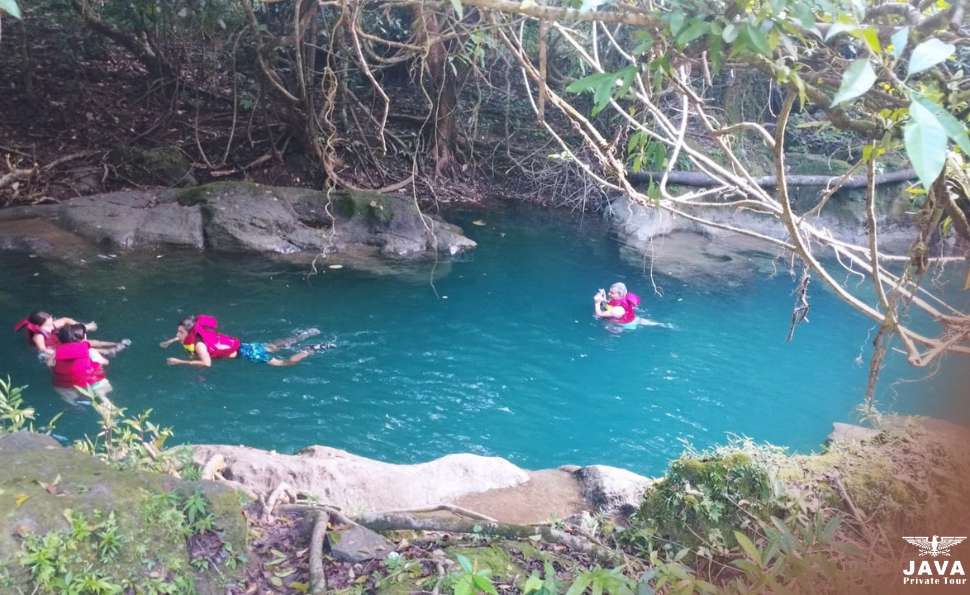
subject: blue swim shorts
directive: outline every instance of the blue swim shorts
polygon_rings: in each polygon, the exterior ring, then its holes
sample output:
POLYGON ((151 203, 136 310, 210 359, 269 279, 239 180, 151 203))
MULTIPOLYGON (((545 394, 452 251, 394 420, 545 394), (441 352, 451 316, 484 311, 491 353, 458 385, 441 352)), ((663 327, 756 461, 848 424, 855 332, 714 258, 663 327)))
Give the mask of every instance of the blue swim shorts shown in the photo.
POLYGON ((249 361, 260 363, 268 362, 272 357, 270 353, 267 350, 265 343, 242 343, 239 348, 238 352, 241 357, 249 361))

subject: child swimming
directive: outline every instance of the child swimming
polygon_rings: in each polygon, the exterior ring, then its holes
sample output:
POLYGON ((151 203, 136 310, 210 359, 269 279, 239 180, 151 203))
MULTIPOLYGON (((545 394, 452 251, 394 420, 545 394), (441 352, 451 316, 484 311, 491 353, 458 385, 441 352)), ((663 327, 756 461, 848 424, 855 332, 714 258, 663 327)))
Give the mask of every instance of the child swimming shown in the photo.
MULTIPOLYGON (((58 331, 68 325, 74 325, 81 324, 76 319, 65 317, 56 318, 46 311, 34 311, 15 325, 14 331, 26 330, 26 334, 29 344, 35 348, 42 359, 46 359, 53 355, 59 343, 58 331)), ((102 341, 89 339, 87 343, 107 357, 112 357, 129 346, 131 341, 125 338, 118 342, 102 341)), ((94 332, 98 328, 95 321, 83 323, 86 332, 94 332)))
POLYGON ((319 329, 310 328, 292 337, 267 343, 244 343, 235 337, 216 332, 218 322, 214 317, 206 315, 196 315, 183 320, 178 324, 176 336, 159 344, 164 348, 178 341, 190 355, 191 359, 167 358, 166 363, 170 365, 188 365, 202 367, 211 367, 213 359, 231 359, 239 357, 251 361, 268 364, 272 366, 289 366, 297 363, 316 352, 336 347, 332 342, 312 344, 303 348, 284 359, 273 355, 281 351, 287 349, 299 342, 320 334, 319 329))
MULTIPOLYGON (((75 323, 62 326, 57 333, 58 343, 49 362, 51 367, 54 390, 67 402, 75 405, 89 403, 91 394, 101 400, 102 404, 111 406, 107 396, 113 389, 105 375, 104 368, 110 362, 86 340, 86 328, 84 324, 75 323)), ((100 403, 90 403, 96 406, 100 403)))

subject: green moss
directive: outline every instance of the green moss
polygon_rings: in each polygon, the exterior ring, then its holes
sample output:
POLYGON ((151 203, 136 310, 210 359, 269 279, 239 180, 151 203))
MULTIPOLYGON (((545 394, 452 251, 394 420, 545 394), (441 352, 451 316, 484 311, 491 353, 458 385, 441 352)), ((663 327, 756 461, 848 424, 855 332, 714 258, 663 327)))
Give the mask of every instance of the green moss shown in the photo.
POLYGON ((114 149, 111 154, 111 158, 124 176, 136 182, 144 184, 155 184, 167 186, 181 186, 194 185, 195 181, 191 175, 191 164, 183 152, 176 147, 169 146, 146 149, 129 146, 121 146, 114 149))
POLYGON ((394 218, 394 210, 392 202, 396 199, 391 196, 372 192, 340 191, 331 194, 331 196, 337 215, 345 219, 360 218, 373 223, 386 224, 394 218))
POLYGON ((152 592, 147 586, 183 583, 203 592, 225 591, 219 585, 232 580, 237 570, 224 567, 197 572, 192 568, 186 545, 188 523, 173 490, 185 494, 200 489, 207 494, 212 526, 233 553, 245 553, 247 529, 236 493, 222 486, 210 483, 183 482, 168 476, 110 468, 93 457, 69 449, 53 448, 4 451, 0 468, 0 573, 7 572, 12 583, 30 591, 36 586, 30 574, 58 560, 63 562, 60 572, 91 573, 114 585, 134 585, 143 589, 138 592, 152 592), (99 536, 108 525, 116 535, 119 545, 116 553, 106 554, 99 536), (94 528, 91 535, 85 535, 85 526, 94 528))
POLYGON ((672 463, 666 476, 648 491, 634 520, 634 524, 665 541, 670 541, 692 548, 704 545, 710 547, 733 547, 736 543, 733 533, 736 529, 743 530, 754 522, 755 518, 766 520, 780 511, 771 478, 767 469, 748 453, 730 449, 723 449, 706 455, 683 456, 672 463))
POLYGON ((240 181, 222 181, 185 189, 178 192, 176 198, 179 205, 186 206, 202 205, 218 199, 222 195, 230 193, 237 194, 243 193, 252 194, 261 191, 263 187, 255 183, 240 181))

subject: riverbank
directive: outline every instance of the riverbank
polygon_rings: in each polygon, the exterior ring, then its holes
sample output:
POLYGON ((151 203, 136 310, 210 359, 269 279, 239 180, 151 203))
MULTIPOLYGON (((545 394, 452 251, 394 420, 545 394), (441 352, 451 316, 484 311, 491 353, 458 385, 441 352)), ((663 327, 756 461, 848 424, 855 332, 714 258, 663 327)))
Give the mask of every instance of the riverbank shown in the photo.
POLYGON ((915 555, 898 536, 966 527, 961 504, 969 473, 967 430, 936 419, 894 418, 882 420, 877 430, 839 424, 820 454, 788 456, 781 449, 740 439, 703 453, 689 453, 672 462, 666 475, 623 493, 616 480, 634 478, 632 473, 600 467, 527 472, 499 459, 460 454, 422 465, 395 466, 316 446, 296 456, 225 446, 193 446, 191 463, 182 448, 140 458, 96 448, 100 459, 60 446, 44 435, 17 433, 0 436, 0 525, 6 558, 1 565, 6 587, 47 592, 78 563, 107 584, 129 584, 144 593, 149 580, 192 582, 200 592, 308 592, 325 579, 328 593, 460 592, 463 580, 486 592, 485 582, 504 593, 528 593, 556 583, 562 588, 580 581, 616 581, 615 585, 678 580, 699 589, 709 582, 722 592, 768 580, 807 592, 886 592, 885 587, 902 584, 898 561, 915 555), (153 564, 126 566, 117 564, 155 530, 160 519, 137 512, 152 506, 169 506, 185 526, 182 536, 153 541, 153 564), (171 471, 183 479, 137 470, 140 466, 179 461, 171 471), (118 539, 120 554, 104 554, 106 533, 118 539), (69 555, 65 543, 91 543, 69 555), (755 567, 740 563, 756 554, 763 557, 755 567), (38 556, 50 563, 51 569, 40 573, 38 556), (193 493, 202 512, 190 513, 193 493), (339 466, 323 472, 321 463, 339 466))

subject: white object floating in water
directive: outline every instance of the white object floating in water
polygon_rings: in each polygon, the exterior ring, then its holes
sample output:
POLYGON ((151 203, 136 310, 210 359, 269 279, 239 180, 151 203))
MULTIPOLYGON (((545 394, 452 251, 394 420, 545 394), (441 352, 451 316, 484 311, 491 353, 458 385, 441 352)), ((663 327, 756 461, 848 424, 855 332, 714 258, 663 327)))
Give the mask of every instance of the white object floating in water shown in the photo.
POLYGON ((117 287, 118 290, 125 291, 126 289, 127 288, 123 285, 117 287))
POLYGON ((327 268, 336 270, 338 269, 342 269, 343 267, 343 265, 339 264, 332 264, 327 268))
POLYGON ((164 257, 164 255, 162 254, 158 254, 157 256, 156 254, 156 259, 160 259, 164 257))
POLYGON ((448 296, 447 295, 443 295, 442 294, 441 299, 447 300, 448 298, 448 296))
POLYGON ((473 221, 472 220, 472 224, 476 226, 486 226, 486 222, 484 220, 478 219, 473 221))

